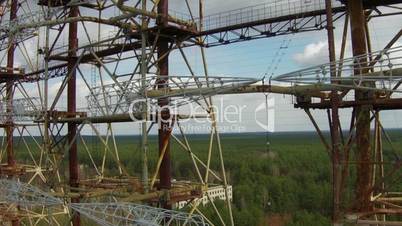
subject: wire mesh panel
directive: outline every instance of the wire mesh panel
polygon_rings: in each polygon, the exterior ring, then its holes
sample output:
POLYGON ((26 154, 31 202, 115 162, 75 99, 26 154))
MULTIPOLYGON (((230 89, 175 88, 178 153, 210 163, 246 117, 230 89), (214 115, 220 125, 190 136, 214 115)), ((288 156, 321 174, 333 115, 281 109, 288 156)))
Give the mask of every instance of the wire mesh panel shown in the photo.
POLYGON ((15 180, 4 179, 0 179, 0 199, 5 201, 17 204, 20 206, 35 206, 39 207, 44 206, 53 206, 63 204, 62 200, 51 195, 45 192, 34 186, 15 180))
POLYGON ((196 226, 207 225, 201 216, 187 213, 164 209, 130 203, 73 203, 70 207, 79 212, 83 215, 103 226, 113 226, 136 225, 158 226, 163 225, 172 225, 176 226, 181 225, 196 226))
MULTIPOLYGON (((204 226, 208 225, 201 216, 187 213, 131 203, 69 203, 68 206, 90 219, 103 226, 143 225, 153 225, 157 226, 164 225, 173 225, 204 226)), ((59 205, 63 205, 64 201, 51 195, 34 186, 16 180, 4 179, 0 179, 0 201, 4 201, 18 205, 22 207, 48 207, 59 205)))

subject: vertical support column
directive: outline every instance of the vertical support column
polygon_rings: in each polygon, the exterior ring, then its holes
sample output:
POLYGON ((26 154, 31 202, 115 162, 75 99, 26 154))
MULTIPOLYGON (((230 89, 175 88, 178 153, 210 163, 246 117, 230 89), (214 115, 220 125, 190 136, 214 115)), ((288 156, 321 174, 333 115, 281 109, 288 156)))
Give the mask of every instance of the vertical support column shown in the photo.
POLYGON ((200 17, 199 22, 199 31, 202 31, 204 26, 204 20, 203 22, 204 16, 204 0, 199 0, 199 19, 200 17))
MULTIPOLYGON (((370 110, 369 106, 365 105, 356 107, 356 143, 358 163, 357 168, 356 203, 355 210, 359 212, 366 212, 371 210, 372 206, 370 200, 370 187, 372 174, 371 165, 370 128, 370 110)), ((362 0, 355 0, 347 2, 350 18, 352 42, 353 56, 359 56, 367 53, 365 30, 365 21, 364 10, 362 0)), ((355 98, 357 102, 359 101, 368 100, 370 97, 368 91, 355 91, 355 98)), ((360 65, 364 66, 367 62, 367 59, 362 58, 354 62, 358 64, 355 68, 355 75, 366 72, 360 70, 360 65)))
MULTIPOLYGON (((148 133, 147 129, 148 125, 147 121, 148 119, 148 111, 147 102, 142 106, 143 116, 143 121, 141 126, 142 132, 142 142, 141 142, 143 158, 142 175, 143 185, 145 194, 149 191, 148 164, 148 133)), ((147 25, 147 17, 143 15, 142 18, 141 30, 142 28, 141 37, 141 79, 142 77, 141 87, 143 90, 145 97, 146 87, 146 78, 148 69, 147 66, 147 56, 146 52, 147 44, 147 35, 146 31, 147 25)), ((142 0, 142 10, 146 11, 147 0, 142 0)))
MULTIPOLYGON (((7 119, 6 125, 5 130, 6 128, 7 148, 7 162, 12 171, 9 176, 12 177, 15 171, 14 170, 16 166, 16 162, 14 152, 13 138, 14 126, 12 115, 13 107, 12 108, 13 103, 14 89, 14 81, 7 81, 6 86, 6 92, 7 108, 6 106, 7 113, 10 113, 10 115, 7 119)), ((14 65, 14 55, 16 46, 15 44, 15 40, 13 36, 9 36, 9 43, 7 55, 7 65, 8 73, 13 73, 14 65)), ((18 5, 18 0, 11 0, 10 17, 10 21, 17 19, 18 5)), ((16 219, 11 221, 11 226, 20 226, 20 219, 16 219)))
MULTIPOLYGON (((6 132, 7 140, 7 159, 9 167, 15 167, 16 164, 15 159, 13 147, 13 132, 14 128, 12 119, 11 115, 7 120, 6 132)), ((14 54, 16 46, 15 45, 15 41, 13 36, 9 36, 9 43, 7 55, 7 65, 8 73, 13 73, 14 63, 14 54)), ((6 86, 7 111, 7 112, 11 114, 13 109, 12 110, 13 98, 13 91, 14 81, 7 81, 6 86)), ((10 15, 10 21, 17 19, 18 4, 18 0, 12 0, 11 4, 10 15)))
MULTIPOLYGON (((67 93, 67 109, 68 113, 74 115, 76 111, 76 71, 75 66, 77 59, 76 50, 78 46, 77 30, 78 30, 77 22, 73 22, 69 24, 69 36, 68 43, 69 47, 68 60, 68 73, 71 77, 68 82, 67 93)), ((68 140, 71 145, 69 151, 69 181, 71 188, 77 188, 79 185, 79 169, 78 158, 77 143, 75 138, 77 131, 77 124, 70 122, 72 123, 68 123, 68 140)), ((80 226, 80 217, 79 213, 74 211, 72 214, 72 222, 73 226, 80 226)), ((69 17, 78 17, 78 6, 72 6, 70 9, 69 17)), ((71 198, 71 202, 75 203, 79 202, 79 198, 71 198)))
MULTIPOLYGON (((385 192, 384 171, 384 160, 383 155, 382 134, 382 127, 380 121, 380 111, 376 109, 375 116, 375 125, 374 127, 375 135, 374 156, 376 164, 375 163, 373 167, 372 186, 376 186, 376 183, 380 182, 380 186, 376 190, 372 191, 377 193, 373 195, 376 195, 381 192, 385 192)), ((381 221, 386 221, 386 214, 382 214, 380 215, 376 215, 379 219, 381 221)), ((386 209, 387 208, 385 204, 381 204, 378 208, 386 209)))
MULTIPOLYGON (((340 131, 339 112, 338 108, 339 102, 339 96, 337 91, 331 91, 331 116, 330 127, 332 143, 332 166, 333 204, 333 208, 332 217, 333 225, 339 225, 340 215, 340 186, 341 182, 340 147, 340 131)), ((327 29, 328 42, 329 54, 331 77, 336 77, 336 61, 334 32, 332 12, 332 5, 331 0, 325 0, 326 7, 327 29)))
MULTIPOLYGON (((159 128, 158 132, 159 146, 159 153, 161 154, 166 145, 166 148, 161 164, 159 172, 159 176, 160 180, 159 187, 160 190, 167 190, 171 188, 171 171, 170 148, 170 141, 169 136, 170 124, 168 120, 170 119, 170 113, 167 107, 169 104, 169 98, 163 98, 158 100, 158 104, 161 109, 159 113, 159 128)), ((159 75, 164 76, 164 77, 158 80, 158 88, 165 88, 168 86, 169 64, 169 41, 165 38, 162 37, 158 42, 157 47, 159 75)), ((160 0, 158 6, 158 14, 161 15, 158 19, 158 25, 163 29, 168 23, 168 0, 160 0)), ((171 205, 165 201, 161 203, 162 208, 171 209, 171 205)))

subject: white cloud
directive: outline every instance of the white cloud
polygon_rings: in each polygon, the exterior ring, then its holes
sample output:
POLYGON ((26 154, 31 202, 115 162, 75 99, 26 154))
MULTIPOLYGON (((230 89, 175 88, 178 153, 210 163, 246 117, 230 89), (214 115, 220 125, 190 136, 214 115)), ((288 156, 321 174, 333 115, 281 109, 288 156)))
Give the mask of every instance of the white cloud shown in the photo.
POLYGON ((324 41, 319 41, 317 42, 308 44, 304 49, 303 53, 298 53, 294 54, 293 58, 296 62, 298 64, 302 66, 310 66, 325 63, 328 61, 328 44, 324 41))
MULTIPOLYGON (((329 59, 328 48, 328 43, 325 41, 318 41, 306 45, 303 52, 295 53, 292 57, 297 64, 302 67, 306 67, 318 65, 328 63, 329 59)), ((345 53, 345 58, 351 57, 351 53, 352 51, 349 43, 347 43, 345 53)), ((337 57, 339 57, 340 46, 342 46, 339 39, 335 44, 337 51, 337 57)), ((402 42, 397 42, 391 47, 393 48, 397 47, 402 46, 402 42)), ((399 57, 400 52, 396 52, 398 53, 393 53, 392 58, 399 57)), ((395 60, 394 64, 401 64, 401 60, 395 60)))

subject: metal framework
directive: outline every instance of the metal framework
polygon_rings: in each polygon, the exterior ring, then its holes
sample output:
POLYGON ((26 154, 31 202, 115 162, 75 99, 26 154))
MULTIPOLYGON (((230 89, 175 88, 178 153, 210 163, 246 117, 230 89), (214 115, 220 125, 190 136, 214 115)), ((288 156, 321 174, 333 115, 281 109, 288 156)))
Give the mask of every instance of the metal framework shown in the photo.
MULTIPOLYGON (((67 204, 68 207, 86 216, 100 225, 110 226, 115 225, 152 225, 156 226, 161 225, 207 225, 202 217, 198 215, 190 215, 186 213, 164 209, 130 203, 117 203, 109 202, 107 203, 77 203, 67 204)), ((57 198, 50 194, 45 192, 34 186, 17 181, 2 179, 0 180, 1 188, 1 193, 0 200, 18 204, 19 207, 42 207, 51 208, 55 206, 63 206, 65 202, 61 199, 57 198)))
MULTIPOLYGON (((0 187, 7 199, 0 207, 0 219, 13 225, 60 224, 69 220, 73 226, 80 226, 82 216, 91 219, 101 225, 169 225, 177 220, 180 225, 214 225, 201 211, 199 199, 208 193, 208 188, 217 184, 224 188, 227 198, 229 189, 212 95, 253 93, 279 93, 297 96, 297 106, 304 109, 312 120, 332 159, 334 192, 334 226, 345 220, 386 225, 387 214, 401 214, 399 194, 386 190, 385 180, 392 177, 385 173, 382 150, 382 137, 388 138, 379 121, 379 110, 402 109, 402 100, 392 97, 401 84, 400 55, 390 56, 401 52, 401 47, 391 48, 401 35, 401 30, 383 51, 371 53, 367 21, 380 16, 390 16, 402 13, 400 8, 391 6, 402 1, 389 0, 377 1, 349 1, 309 0, 278 1, 205 17, 203 0, 196 6, 187 3, 188 15, 170 11, 168 0, 37 0, 0 0, 0 79, 2 128, 4 132, 0 155, 0 175, 9 179, 23 181, 27 184, 0 181, 0 187), (278 77, 275 80, 291 82, 292 86, 261 85, 254 79, 209 75, 204 48, 262 38, 327 29, 331 56, 329 64, 278 77), (142 171, 137 173, 128 170, 115 138, 114 122, 132 122, 133 116, 137 119, 142 119, 141 128, 142 171), (207 116, 211 121, 210 142, 205 148, 206 157, 202 158, 193 152, 191 139, 184 132, 182 120, 207 116), (193 164, 197 181, 175 181, 171 174, 171 145, 177 143, 193 164), (354 143, 357 149, 358 175, 356 199, 351 211, 341 206, 341 197, 351 160, 349 153, 354 143), (331 146, 325 139, 310 112, 313 108, 330 110, 331 146), (335 62, 333 22, 346 17, 340 61, 335 62), (149 148, 148 134, 152 126, 158 126, 158 161, 152 170, 148 163, 149 148), (342 107, 351 107, 355 109, 348 138, 341 134, 338 109, 342 107), (174 51, 180 54, 190 76, 171 76, 169 56, 174 51), (190 116, 180 112, 171 112, 165 107, 175 105, 183 106, 189 102, 199 105, 205 111, 202 115, 190 116), (199 49, 202 57, 203 74, 196 74, 185 49, 190 47, 199 49), (352 32, 353 59, 343 60, 349 19, 352 32), (178 201, 187 201, 188 214, 183 214, 168 210, 178 201), (94 148, 82 134, 84 128, 93 132, 99 145, 94 148), (85 104, 80 104, 76 94, 85 91, 87 95, 85 104), (343 98, 350 92, 356 94, 355 100, 346 102, 343 98), (370 124, 375 122, 374 139, 370 139, 370 124), (80 165, 80 158, 88 158, 91 164, 80 165), (218 167, 212 167, 213 156, 218 156, 218 167), (16 152, 27 154, 23 159, 16 159, 16 152), (58 208, 48 208, 48 204, 55 204, 62 200, 58 208), (139 105, 131 106, 135 100, 143 100, 139 105), (97 124, 103 124, 106 131, 101 131, 97 124), (33 136, 38 130, 42 137, 33 136), (180 135, 171 132, 176 128, 180 135), (34 208, 27 204, 39 204, 34 208), (139 202, 150 206, 130 203, 139 202), (51 191, 45 194, 40 190, 51 191), (383 12, 384 7, 391 9, 383 12)), ((225 205, 229 218, 227 223, 212 199, 208 198, 220 225, 234 225, 230 199, 226 198, 225 205)), ((400 160, 396 161, 393 173, 399 172, 400 160)))

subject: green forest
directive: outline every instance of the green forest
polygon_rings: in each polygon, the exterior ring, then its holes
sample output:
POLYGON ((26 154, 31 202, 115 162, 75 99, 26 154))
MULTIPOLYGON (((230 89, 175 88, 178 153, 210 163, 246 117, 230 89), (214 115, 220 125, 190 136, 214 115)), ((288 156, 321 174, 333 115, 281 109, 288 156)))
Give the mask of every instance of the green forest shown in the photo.
MULTIPOLYGON (((262 133, 232 134, 223 134, 221 138, 228 181, 233 187, 233 211, 236 225, 309 226, 319 226, 330 225, 331 203, 331 173, 328 155, 316 134, 312 132, 275 133, 267 135, 262 133)), ((135 136, 118 136, 116 140, 121 161, 128 171, 140 176, 142 166, 141 155, 139 150, 140 138, 135 136)), ((192 163, 187 153, 176 143, 172 141, 171 148, 173 178, 177 180, 195 180, 196 176, 192 163)), ((194 152, 202 159, 206 159, 209 135, 191 135, 188 137, 194 152)), ((384 142, 384 155, 386 160, 393 162, 396 157, 395 148, 401 146, 402 131, 389 131, 393 147, 384 142)), ((157 157, 157 136, 150 136, 149 169, 153 171, 157 157)), ((355 167, 351 166, 349 174, 347 187, 343 196, 352 198, 354 193, 353 188, 355 177, 354 173, 355 167)), ((91 150, 99 150, 102 146, 97 138, 88 136, 84 139, 91 150)), ((80 142, 79 148, 80 154, 80 162, 85 165, 90 165, 91 160, 80 142)), ((95 161, 100 161, 102 157, 102 151, 91 151, 95 161)), ((116 170, 116 164, 110 159, 106 164, 110 171, 116 170)), ((210 168, 216 168, 219 160, 218 156, 213 156, 210 168)), ((394 183, 392 190, 401 191, 402 183, 394 183)), ((208 213, 211 208, 207 206, 203 209, 208 213)), ((23 151, 16 154, 23 158, 23 151)), ((219 224, 218 219, 213 219, 213 222, 219 224)), ((218 207, 224 203, 217 203, 218 207)))

